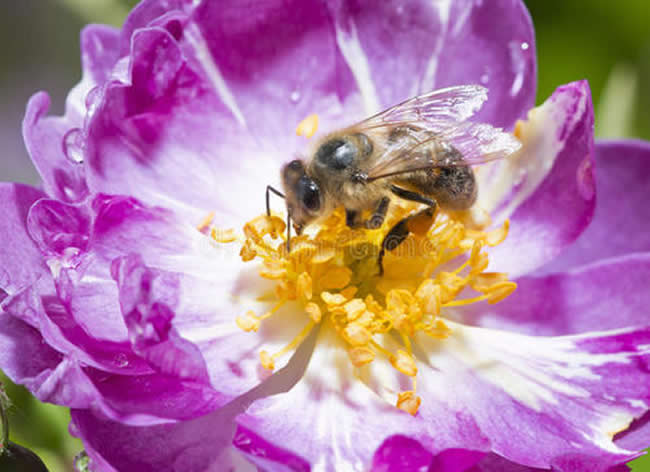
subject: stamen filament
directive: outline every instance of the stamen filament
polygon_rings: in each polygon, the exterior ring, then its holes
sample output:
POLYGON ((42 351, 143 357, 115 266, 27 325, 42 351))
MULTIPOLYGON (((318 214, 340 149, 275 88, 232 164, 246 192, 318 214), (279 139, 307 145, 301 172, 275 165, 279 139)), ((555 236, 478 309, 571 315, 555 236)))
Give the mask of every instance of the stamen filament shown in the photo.
POLYGON ((309 321, 301 331, 296 335, 292 341, 279 351, 272 355, 271 358, 275 360, 290 351, 294 349, 308 336, 315 324, 313 321, 309 321))
POLYGON ((486 300, 491 296, 486 294, 481 296, 470 298, 457 300, 453 300, 442 304, 443 307, 447 307, 464 306, 481 301, 486 300))

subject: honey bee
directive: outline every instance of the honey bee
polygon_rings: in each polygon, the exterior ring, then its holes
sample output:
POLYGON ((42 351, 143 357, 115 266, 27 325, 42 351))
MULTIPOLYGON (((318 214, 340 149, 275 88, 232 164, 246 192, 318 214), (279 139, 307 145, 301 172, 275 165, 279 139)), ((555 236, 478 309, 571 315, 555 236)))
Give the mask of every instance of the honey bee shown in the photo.
POLYGON ((488 124, 469 121, 487 98, 487 89, 477 85, 462 85, 439 90, 412 98, 351 126, 328 134, 318 141, 310 160, 295 159, 284 166, 281 172, 284 194, 268 185, 266 193, 267 212, 270 216, 269 191, 285 198, 287 213, 287 246, 289 250, 291 221, 297 234, 301 234, 305 226, 328 215, 338 206, 345 207, 347 225, 351 228, 381 228, 393 197, 427 205, 424 209, 401 220, 390 229, 383 240, 378 259, 379 271, 383 273, 382 259, 385 252, 396 249, 409 235, 409 221, 420 216, 434 217, 436 208, 447 210, 466 210, 476 202, 478 191, 477 182, 471 166, 505 157, 519 148, 521 144, 514 136, 488 124), (371 211, 370 218, 363 219, 362 214, 371 211))

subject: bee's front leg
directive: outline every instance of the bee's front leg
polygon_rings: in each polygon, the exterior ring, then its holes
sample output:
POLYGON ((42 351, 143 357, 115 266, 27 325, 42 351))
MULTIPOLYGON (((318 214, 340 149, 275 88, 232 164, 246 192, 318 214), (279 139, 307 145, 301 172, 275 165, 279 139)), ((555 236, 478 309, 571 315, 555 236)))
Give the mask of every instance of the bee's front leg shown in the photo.
POLYGON ((378 229, 383 223, 389 207, 390 200, 388 197, 384 197, 379 200, 371 217, 363 222, 360 211, 354 210, 346 209, 346 225, 352 229, 357 229, 363 227, 370 229, 378 229))
POLYGON ((383 197, 377 205, 375 210, 373 214, 364 224, 367 229, 376 229, 380 227, 383 223, 389 207, 390 201, 389 197, 383 197))

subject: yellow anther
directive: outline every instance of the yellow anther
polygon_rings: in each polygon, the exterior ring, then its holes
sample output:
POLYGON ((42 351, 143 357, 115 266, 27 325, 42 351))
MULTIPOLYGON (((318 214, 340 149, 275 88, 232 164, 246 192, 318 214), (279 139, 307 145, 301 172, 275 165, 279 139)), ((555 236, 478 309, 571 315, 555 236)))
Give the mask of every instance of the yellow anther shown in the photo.
POLYGON ((302 272, 298 277, 296 282, 297 288, 297 293, 302 297, 307 300, 311 300, 313 295, 312 279, 310 275, 306 272, 302 272))
POLYGON ((319 306, 315 303, 314 302, 310 302, 305 305, 305 310, 309 316, 315 323, 319 323, 321 321, 322 317, 321 310, 319 306))
POLYGON ((491 247, 497 246, 503 242, 506 238, 508 234, 509 230, 509 221, 510 220, 506 219, 501 227, 486 233, 486 244, 491 247))
POLYGON ((204 230, 210 226, 214 218, 215 214, 215 212, 211 212, 197 225, 197 229, 198 231, 202 231, 204 230))
POLYGON ((284 265, 283 261, 271 260, 265 260, 262 267, 259 272, 262 277, 273 280, 278 280, 283 279, 286 275, 286 269, 284 265))
POLYGON ((425 325, 424 330, 428 335, 434 338, 439 339, 446 339, 451 334, 451 330, 442 320, 438 319, 431 325, 425 325))
POLYGON ((213 228, 211 231, 211 238, 215 241, 219 243, 228 243, 233 242, 237 240, 237 235, 233 229, 221 229, 213 228))
POLYGON ((244 227, 244 235, 248 238, 259 244, 262 242, 262 238, 266 235, 270 235, 274 239, 284 232, 286 225, 283 220, 275 216, 269 217, 265 215, 262 215, 248 222, 244 227))
POLYGON ((341 305, 347 301, 346 297, 340 294, 333 294, 326 291, 321 293, 321 297, 324 302, 330 307, 338 305, 341 305))
POLYGON ((432 279, 427 279, 421 283, 415 294, 416 298, 420 301, 422 307, 422 311, 427 314, 438 316, 440 314, 441 300, 441 288, 432 279))
POLYGON ((244 262, 252 261, 257 255, 257 251, 253 247, 251 240, 247 239, 243 245, 240 251, 240 256, 244 262))
POLYGON ((265 350, 261 350, 259 354, 260 356, 260 360, 261 364, 265 369, 273 371, 275 368, 274 358, 265 350))
POLYGON ((470 277, 474 277, 482 272, 487 268, 489 264, 489 259, 486 253, 480 253, 474 262, 471 269, 470 273, 470 277))
POLYGON ((344 304, 343 307, 347 316, 347 319, 350 321, 357 319, 360 315, 366 311, 366 305, 361 299, 355 298, 344 304))
POLYGON ((253 331, 257 332, 260 325, 260 321, 255 315, 252 311, 248 311, 245 316, 238 316, 235 321, 238 327, 244 331, 248 332, 253 331))
POLYGON ((517 120, 515 124, 514 130, 513 135, 514 133, 514 136, 521 140, 522 138, 522 133, 524 129, 526 123, 522 120, 517 120))
POLYGON ((319 283, 322 289, 327 290, 338 289, 342 289, 348 285, 351 279, 351 275, 352 273, 350 269, 346 267, 334 267, 325 273, 323 277, 320 279, 319 283))
POLYGON ((352 322, 347 325, 344 329, 342 334, 345 340, 349 343, 354 346, 361 346, 365 345, 369 342, 371 338, 371 334, 365 327, 358 323, 352 322))
POLYGON ((349 357, 352 363, 356 367, 360 367, 364 365, 368 364, 374 360, 376 354, 372 350, 367 347, 355 347, 351 348, 348 352, 349 357))
POLYGON ((500 302, 514 292, 518 285, 514 282, 508 281, 507 282, 503 282, 490 287, 490 289, 487 293, 488 299, 487 297, 488 303, 493 304, 500 302))
POLYGON ((476 291, 485 293, 485 292, 489 291, 491 287, 502 282, 507 282, 508 280, 506 273, 487 272, 478 274, 471 283, 471 287, 476 291))
POLYGON ((303 120, 299 123, 296 129, 296 135, 303 136, 307 138, 311 138, 317 131, 319 122, 318 114, 312 114, 308 116, 303 120))
POLYGON ((397 408, 398 408, 414 416, 416 415, 419 409, 421 402, 421 398, 412 391, 407 391, 398 394, 398 399, 396 404, 397 408))
POLYGON ((375 314, 380 314, 383 310, 382 306, 377 302, 371 294, 368 294, 364 300, 366 306, 369 311, 375 314))
POLYGON ((358 289, 356 286, 349 286, 342 290, 341 290, 340 294, 349 300, 350 299, 357 293, 358 289))
POLYGON ((393 355, 390 359, 390 361, 393 367, 405 375, 412 377, 417 376, 417 367, 413 357, 406 352, 402 350, 398 350, 397 355, 393 355))
POLYGON ((465 286, 467 282, 467 280, 455 274, 447 272, 440 272, 436 278, 436 280, 441 289, 440 300, 443 305, 455 298, 465 286))
POLYGON ((296 284, 293 282, 285 280, 281 280, 275 288, 275 294, 277 299, 284 300, 296 300, 297 296, 297 291, 296 284))
POLYGON ((356 319, 356 323, 367 327, 371 325, 375 319, 376 315, 375 314, 371 312, 366 310, 356 319))
POLYGON ((334 258, 336 255, 336 250, 332 247, 318 247, 318 248, 315 254, 311 259, 311 262, 315 264, 319 264, 327 262, 334 258))

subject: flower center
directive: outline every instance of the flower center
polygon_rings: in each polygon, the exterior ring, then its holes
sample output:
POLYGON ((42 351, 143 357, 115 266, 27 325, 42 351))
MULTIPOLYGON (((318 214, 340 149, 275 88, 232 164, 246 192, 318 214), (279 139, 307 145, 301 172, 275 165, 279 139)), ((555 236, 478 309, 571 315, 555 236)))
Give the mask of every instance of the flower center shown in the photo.
MULTIPOLYGON (((451 333, 441 314, 441 309, 484 301, 495 303, 510 295, 517 286, 502 273, 486 272, 488 257, 484 248, 500 244, 507 235, 509 223, 489 232, 468 223, 469 212, 454 215, 438 212, 433 218, 413 220, 408 229, 412 232, 403 243, 384 257, 384 274, 380 276, 377 257, 384 237, 391 227, 416 209, 415 204, 395 202, 383 226, 376 230, 353 230, 346 226, 343 209, 338 209, 308 233, 292 238, 289 253, 285 241, 285 222, 277 216, 258 216, 243 227, 244 238, 240 254, 243 261, 261 261, 259 276, 277 281, 272 297, 275 301, 269 311, 260 315, 250 311, 235 320, 243 331, 255 331, 287 302, 294 301, 301 307, 307 321, 304 328, 287 346, 275 353, 260 351, 261 365, 270 370, 275 369, 275 361, 295 349, 317 323, 328 323, 345 343, 351 364, 358 367, 371 363, 379 356, 385 356, 395 369, 412 380, 412 389, 398 394, 396 407, 416 415, 421 400, 416 394, 417 365, 411 345, 411 338, 419 331, 435 339, 444 339, 451 333), (392 351, 382 345, 383 334, 395 332, 401 340, 403 348, 392 351)), ((235 240, 233 231, 213 231, 212 236, 218 243, 228 243, 235 240)), ((262 299, 268 300, 269 294, 263 294, 262 299)))

